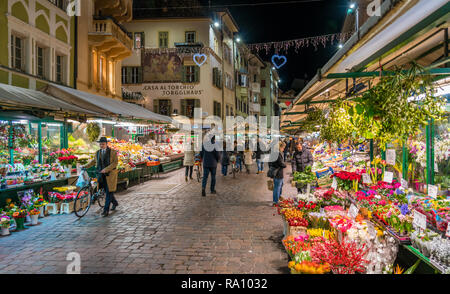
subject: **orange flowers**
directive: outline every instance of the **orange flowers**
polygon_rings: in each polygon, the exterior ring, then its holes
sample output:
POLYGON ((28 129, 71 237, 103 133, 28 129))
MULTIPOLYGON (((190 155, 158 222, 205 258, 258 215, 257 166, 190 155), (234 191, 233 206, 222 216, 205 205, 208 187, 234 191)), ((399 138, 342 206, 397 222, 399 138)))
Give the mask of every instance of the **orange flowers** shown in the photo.
POLYGON ((288 265, 291 270, 295 270, 295 272, 305 274, 324 274, 330 271, 330 266, 327 264, 321 264, 313 262, 308 261, 304 261, 296 264, 294 261, 290 261, 288 265))

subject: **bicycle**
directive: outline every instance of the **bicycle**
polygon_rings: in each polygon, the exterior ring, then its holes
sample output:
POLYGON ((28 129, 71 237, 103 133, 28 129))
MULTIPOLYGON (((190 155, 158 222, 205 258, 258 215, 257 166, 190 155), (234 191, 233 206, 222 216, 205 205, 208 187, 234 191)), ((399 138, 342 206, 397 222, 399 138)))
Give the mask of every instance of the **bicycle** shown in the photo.
POLYGON ((236 164, 237 159, 235 155, 233 153, 230 157, 231 169, 232 175, 233 173, 233 178, 235 178, 236 174, 239 170, 239 169, 236 164))
POLYGON ((87 185, 80 189, 80 191, 78 192, 74 202, 74 211, 76 216, 80 218, 86 215, 90 208, 93 203, 97 202, 101 209, 105 204, 105 193, 104 188, 99 188, 97 179, 93 179, 89 178, 87 185))
POLYGON ((196 177, 198 182, 200 182, 202 177, 202 163, 201 158, 196 156, 195 159, 194 165, 195 169, 196 177))

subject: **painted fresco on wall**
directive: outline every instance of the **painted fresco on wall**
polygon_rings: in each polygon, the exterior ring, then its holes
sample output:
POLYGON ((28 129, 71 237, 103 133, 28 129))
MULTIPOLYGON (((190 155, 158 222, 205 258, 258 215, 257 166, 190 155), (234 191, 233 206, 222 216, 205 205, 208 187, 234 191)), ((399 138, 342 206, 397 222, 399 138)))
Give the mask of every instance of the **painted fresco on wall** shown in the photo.
POLYGON ((182 73, 182 61, 178 55, 174 53, 158 54, 153 53, 149 52, 143 52, 143 79, 144 83, 157 82, 174 82, 181 81, 182 73))

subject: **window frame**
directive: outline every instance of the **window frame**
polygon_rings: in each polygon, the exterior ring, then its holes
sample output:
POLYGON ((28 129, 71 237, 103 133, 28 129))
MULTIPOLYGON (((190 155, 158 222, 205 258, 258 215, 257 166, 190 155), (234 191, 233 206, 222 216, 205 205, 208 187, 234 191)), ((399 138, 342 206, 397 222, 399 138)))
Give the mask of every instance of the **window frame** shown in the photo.
POLYGON ((56 53, 55 56, 55 81, 58 83, 64 84, 65 78, 65 60, 66 56, 59 54, 56 53), (60 69, 60 73, 58 74, 58 66, 60 69), (58 80, 58 75, 61 75, 60 76, 60 80, 58 80), (58 59, 60 59, 60 63, 58 65, 58 59))
POLYGON ((158 34, 158 42, 159 48, 169 48, 169 31, 159 31, 158 34), (162 46, 162 42, 160 41, 164 40, 162 38, 162 34, 166 34, 166 42, 165 46, 162 46))
POLYGON ((11 54, 11 68, 13 68, 20 71, 25 71, 24 67, 25 51, 25 38, 22 37, 15 34, 11 33, 11 37, 10 42, 11 42, 10 46, 11 54), (18 49, 17 44, 17 40, 20 40, 20 56, 18 59, 16 54, 18 49), (20 66, 16 66, 18 61, 20 62, 20 66))
POLYGON ((196 43, 197 41, 197 35, 196 33, 198 32, 194 31, 185 31, 185 43, 196 43), (189 40, 188 42, 188 34, 193 34, 194 38, 194 40, 190 42, 189 40))

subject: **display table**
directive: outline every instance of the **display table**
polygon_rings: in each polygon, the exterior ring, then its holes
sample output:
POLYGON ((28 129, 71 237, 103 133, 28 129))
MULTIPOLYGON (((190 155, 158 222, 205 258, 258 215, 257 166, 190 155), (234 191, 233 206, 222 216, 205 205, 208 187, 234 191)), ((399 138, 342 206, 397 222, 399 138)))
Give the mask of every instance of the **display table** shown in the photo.
POLYGON ((45 192, 52 191, 54 187, 64 186, 67 185, 70 178, 65 178, 63 179, 59 179, 51 181, 44 181, 38 182, 31 184, 18 186, 11 188, 0 190, 0 207, 4 207, 6 204, 6 199, 10 198, 14 202, 19 201, 17 194, 17 192, 32 189, 37 193, 42 188, 45 192))

